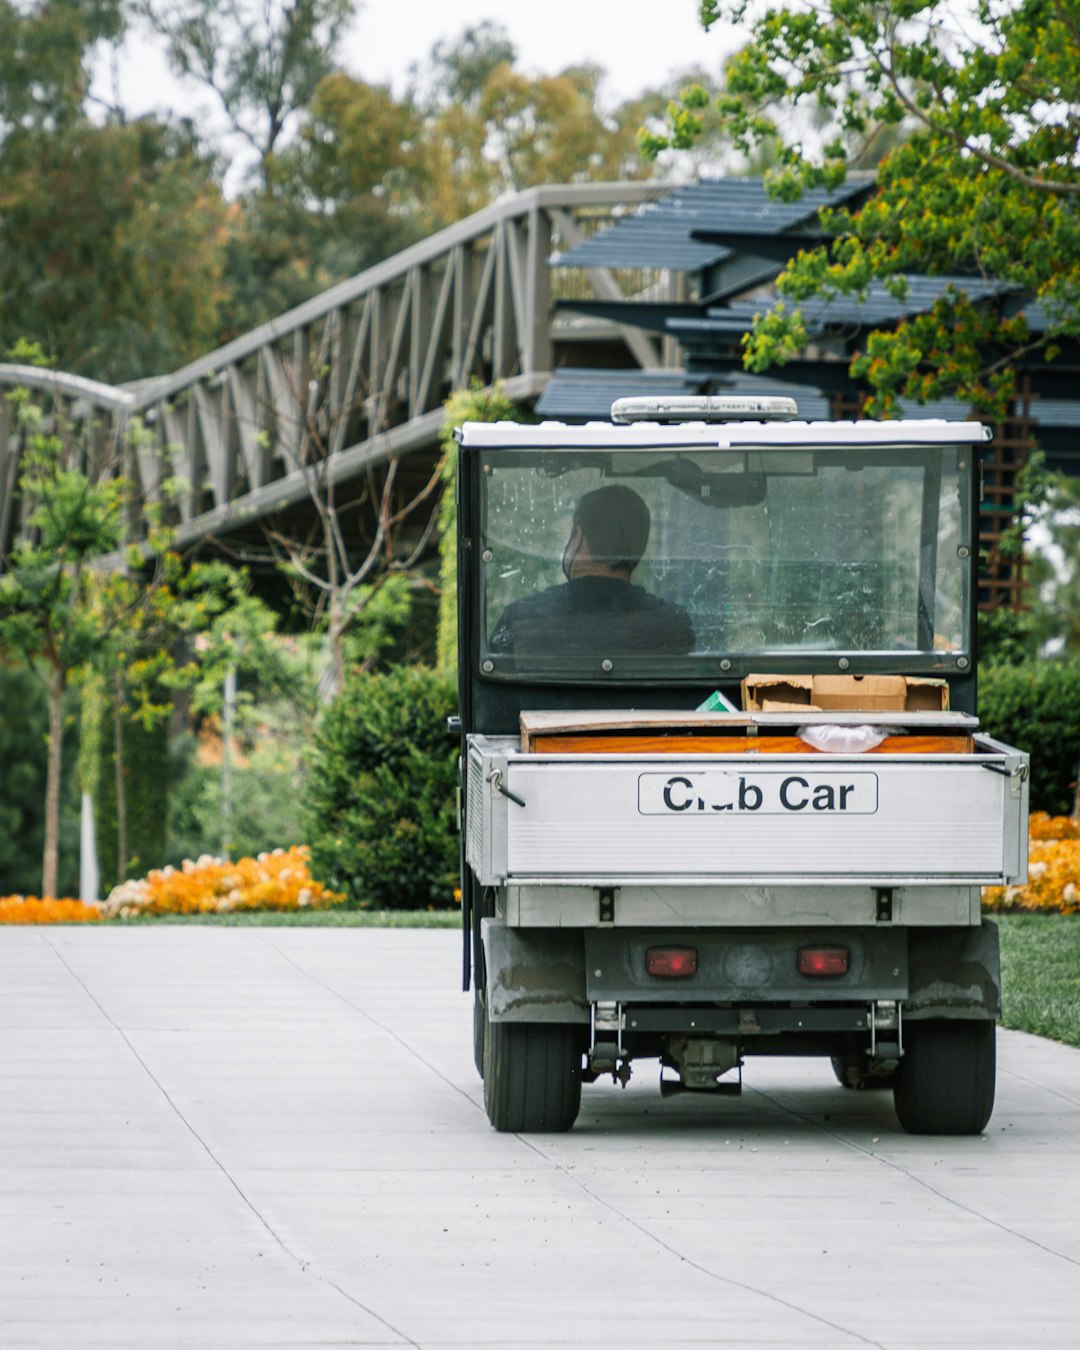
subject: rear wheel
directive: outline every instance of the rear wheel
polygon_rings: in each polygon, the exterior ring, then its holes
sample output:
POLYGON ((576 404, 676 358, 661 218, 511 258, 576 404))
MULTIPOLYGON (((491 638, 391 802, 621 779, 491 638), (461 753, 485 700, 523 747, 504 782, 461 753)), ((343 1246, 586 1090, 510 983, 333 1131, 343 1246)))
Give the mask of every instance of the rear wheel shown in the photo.
POLYGON ((993 1111, 995 1091, 995 1023, 985 1020, 958 1019, 907 1023, 904 1029, 904 1053, 897 1070, 894 1098, 897 1114, 904 1131, 914 1134, 965 1135, 981 1133, 993 1111))
POLYGON ((473 1029, 474 1061, 479 1077, 484 1078, 484 1065, 486 1030, 487 1017, 486 1012, 486 1001, 481 984, 477 980, 474 984, 473 1029))
POLYGON ((493 1022, 485 1019, 484 1050, 484 1101, 488 1117, 495 1129, 504 1132, 565 1132, 573 1125, 580 1107, 581 1085, 581 1034, 579 1026, 568 1024, 493 1022))

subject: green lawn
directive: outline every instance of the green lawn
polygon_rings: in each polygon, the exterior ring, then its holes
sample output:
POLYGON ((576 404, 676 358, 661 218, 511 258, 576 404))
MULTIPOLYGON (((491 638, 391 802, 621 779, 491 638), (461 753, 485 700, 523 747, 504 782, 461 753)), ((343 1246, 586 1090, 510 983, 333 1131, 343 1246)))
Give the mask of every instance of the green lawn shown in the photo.
POLYGON ((1003 1025, 1080 1047, 1080 916, 1032 915, 993 915, 1000 931, 1003 984, 1003 1025))
POLYGON ((243 911, 226 914, 176 916, 172 915, 159 916, 147 915, 106 921, 113 926, 150 925, 254 926, 370 927, 383 928, 461 928, 460 911, 365 911, 329 909, 325 910, 273 911, 243 911))

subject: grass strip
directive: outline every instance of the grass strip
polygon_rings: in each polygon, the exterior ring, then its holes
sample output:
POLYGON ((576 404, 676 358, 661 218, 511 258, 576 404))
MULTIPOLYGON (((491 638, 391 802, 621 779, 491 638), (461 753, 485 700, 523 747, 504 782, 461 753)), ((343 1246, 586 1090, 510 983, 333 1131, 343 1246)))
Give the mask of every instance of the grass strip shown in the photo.
POLYGON ((142 915, 106 920, 101 927, 120 927, 154 925, 249 926, 359 927, 372 928, 461 928, 460 911, 405 911, 365 911, 329 909, 325 910, 245 911, 217 914, 171 915, 142 915))
POLYGON ((993 915, 1000 932, 1003 988, 1003 1010, 1002 1025, 1080 1047, 1080 917, 1051 914, 993 915))

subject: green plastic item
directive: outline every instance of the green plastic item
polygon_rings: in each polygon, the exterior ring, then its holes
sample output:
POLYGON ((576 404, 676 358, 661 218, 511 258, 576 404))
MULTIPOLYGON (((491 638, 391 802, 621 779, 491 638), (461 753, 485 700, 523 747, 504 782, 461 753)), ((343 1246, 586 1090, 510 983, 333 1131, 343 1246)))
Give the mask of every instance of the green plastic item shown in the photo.
POLYGON ((697 711, 715 711, 738 712, 738 708, 720 691, 715 691, 698 707, 697 711))

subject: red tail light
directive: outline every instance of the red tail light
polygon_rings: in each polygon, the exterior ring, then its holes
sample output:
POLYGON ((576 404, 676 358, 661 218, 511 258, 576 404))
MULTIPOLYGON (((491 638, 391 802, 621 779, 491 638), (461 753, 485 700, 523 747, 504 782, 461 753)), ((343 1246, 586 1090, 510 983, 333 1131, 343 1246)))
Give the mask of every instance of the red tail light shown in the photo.
POLYGON ((842 947, 806 947, 800 949, 798 955, 798 969, 801 974, 812 976, 836 976, 846 974, 849 968, 849 950, 842 947))
POLYGON ((649 948, 646 955, 646 970, 649 975, 670 978, 685 978, 695 975, 697 971, 697 952, 695 948, 672 947, 649 948))

